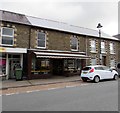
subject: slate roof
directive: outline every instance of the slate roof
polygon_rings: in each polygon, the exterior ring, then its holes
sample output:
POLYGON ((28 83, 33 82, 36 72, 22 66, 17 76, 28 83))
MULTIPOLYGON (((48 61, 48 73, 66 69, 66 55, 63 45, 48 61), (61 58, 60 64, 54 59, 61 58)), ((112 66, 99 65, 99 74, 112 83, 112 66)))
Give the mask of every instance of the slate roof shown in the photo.
MULTIPOLYGON (((99 39, 98 31, 96 30, 86 28, 72 25, 70 25, 66 23, 56 21, 45 19, 34 17, 29 16, 22 14, 15 13, 7 11, 0 10, 0 20, 2 21, 6 21, 18 23, 23 24, 34 26, 45 28, 56 30, 61 31, 72 33, 77 34, 89 36, 98 37, 99 39)), ((106 34, 102 32, 101 35, 102 38, 114 40, 118 40, 118 38, 113 37, 106 34)))
POLYGON ((23 24, 31 25, 31 24, 28 19, 27 19, 25 15, 11 12, 0 10, 0 20, 3 21, 11 22, 23 24))
MULTIPOLYGON (((82 27, 71 25, 64 23, 50 20, 46 19, 39 18, 28 16, 26 16, 27 18, 33 26, 41 27, 50 29, 62 31, 67 32, 78 34, 84 35, 98 37, 99 39, 99 35, 97 30, 90 29, 82 27)), ((118 40, 117 38, 110 36, 102 32, 101 35, 102 38, 114 40, 118 40)))
POLYGON ((120 34, 115 35, 112 37, 115 37, 119 39, 120 41, 120 34))

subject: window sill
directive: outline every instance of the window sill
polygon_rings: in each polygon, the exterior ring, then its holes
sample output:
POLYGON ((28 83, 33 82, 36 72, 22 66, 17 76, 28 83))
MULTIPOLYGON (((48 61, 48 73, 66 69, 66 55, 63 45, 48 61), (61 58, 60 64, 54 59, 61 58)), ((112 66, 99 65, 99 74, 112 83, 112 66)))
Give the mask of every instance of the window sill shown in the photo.
POLYGON ((38 49, 46 49, 46 47, 35 47, 38 49))
POLYGON ((111 55, 115 55, 115 53, 110 53, 111 55))
POLYGON ((101 54, 107 54, 107 52, 101 52, 101 54))
POLYGON ((98 52, 94 51, 90 51, 91 53, 95 53, 96 54, 98 52))
POLYGON ((12 47, 15 45, 10 45, 4 44, 0 44, 1 46, 5 46, 12 47))
POLYGON ((71 49, 71 51, 76 52, 78 52, 78 49, 74 50, 76 49, 71 49))

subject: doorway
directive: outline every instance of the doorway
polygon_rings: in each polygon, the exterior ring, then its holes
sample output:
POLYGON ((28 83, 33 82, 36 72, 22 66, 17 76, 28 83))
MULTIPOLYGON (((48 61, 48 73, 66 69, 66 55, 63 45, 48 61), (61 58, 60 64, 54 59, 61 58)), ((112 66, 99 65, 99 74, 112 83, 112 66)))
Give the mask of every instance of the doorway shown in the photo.
POLYGON ((12 59, 9 59, 9 79, 14 79, 15 77, 15 68, 20 65, 20 59, 14 59, 16 58, 12 59))
POLYGON ((14 79, 15 77, 15 68, 19 66, 21 66, 21 55, 19 54, 8 54, 8 78, 10 79, 14 79))
POLYGON ((53 59, 52 62, 52 74, 55 75, 62 75, 64 71, 64 60, 60 59, 53 59))
POLYGON ((106 66, 106 56, 102 56, 102 64, 106 66))

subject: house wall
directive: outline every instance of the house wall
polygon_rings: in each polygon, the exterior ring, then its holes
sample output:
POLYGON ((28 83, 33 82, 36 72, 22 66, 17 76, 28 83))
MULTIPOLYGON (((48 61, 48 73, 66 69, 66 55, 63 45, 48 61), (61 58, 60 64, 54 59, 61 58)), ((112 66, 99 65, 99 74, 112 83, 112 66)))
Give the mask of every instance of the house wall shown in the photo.
POLYGON ((14 43, 13 47, 22 48, 28 48, 29 46, 29 29, 30 27, 25 25, 17 24, 6 22, 2 22, 1 27, 6 27, 15 29, 14 30, 14 43))
POLYGON ((120 62, 120 41, 119 41, 117 46, 118 52, 118 62, 120 62))
POLYGON ((30 35, 29 31, 29 27, 28 26, 20 25, 15 25, 17 30, 16 44, 16 47, 23 48, 29 48, 29 33, 30 35))
MULTIPOLYGON (((86 48, 88 49, 86 49, 88 57, 89 56, 91 56, 91 58, 96 58, 98 64, 99 62, 99 49, 98 51, 99 47, 99 41, 98 43, 99 40, 93 37, 91 37, 87 36, 87 42, 86 40, 87 46, 86 48), (95 40, 96 42, 96 52, 92 53, 94 52, 91 52, 91 40, 95 40)), ((91 59, 88 59, 86 62, 87 65, 90 65, 91 63, 91 59)))
MULTIPOLYGON (((38 31, 45 32, 46 34, 47 41, 46 42, 46 49, 49 50, 54 50, 67 51, 71 51, 70 41, 71 39, 69 38, 75 34, 66 33, 58 31, 49 30, 45 30, 41 29, 43 30, 36 28, 32 28, 31 31, 31 44, 30 44, 32 49, 40 49, 38 48, 37 47, 37 33, 38 31)), ((79 48, 78 46, 78 51, 83 52, 87 51, 86 50, 85 45, 86 47, 86 38, 85 40, 84 36, 81 36, 77 35, 79 46, 78 44, 79 48)))
MULTIPOLYGON (((106 52, 107 53, 101 53, 103 57, 104 55, 106 58, 106 66, 110 66, 110 60, 113 59, 115 60, 115 64, 117 64, 118 60, 119 62, 120 56, 119 58, 120 53, 118 52, 120 47, 120 45, 118 41, 116 41, 105 39, 101 39, 101 40, 97 38, 93 37, 87 37, 87 42, 86 40, 87 46, 87 55, 90 56, 92 57, 90 58, 95 58, 97 60, 97 64, 100 64, 100 43, 101 41, 105 42, 106 52), (95 40, 96 42, 96 52, 91 52, 91 47, 90 42, 91 40, 95 40), (111 41, 114 45, 115 54, 110 54, 110 45, 111 41)), ((91 59, 88 59, 86 62, 87 65, 90 65, 91 63, 91 59)))
MULTIPOLYGON (((72 34, 58 31, 45 29, 34 27, 27 26, 25 25, 12 23, 6 22, 2 22, 1 27, 10 27, 14 28, 15 33, 14 36, 15 37, 14 42, 14 46, 12 47, 23 48, 28 48, 35 49, 39 50, 39 48, 37 48, 37 33, 38 31, 45 32, 47 37, 46 48, 48 50, 56 50, 67 51, 71 51, 70 42, 70 37, 76 34, 72 34), (30 41, 29 39, 30 37, 30 41)), ((76 35, 78 39, 79 44, 78 51, 82 52, 86 52, 87 55, 97 59, 97 63, 98 65, 100 61, 99 58, 99 51, 100 47, 99 42, 100 40, 98 38, 86 36, 78 35, 76 35), (91 48, 90 41, 92 40, 96 40, 96 53, 92 53, 90 52, 91 48)), ((103 42, 104 40, 106 47, 106 53, 102 55, 105 56, 106 56, 106 65, 109 66, 110 66, 110 59, 115 59, 116 64, 119 60, 120 62, 120 42, 116 41, 112 41, 107 39, 102 39, 103 42), (115 54, 110 54, 110 49, 109 45, 111 41, 112 42, 115 44, 115 54)), ((86 60, 86 65, 90 65, 91 64, 91 60, 89 59, 86 60)))
POLYGON ((70 51, 70 36, 72 35, 64 33, 55 31, 48 31, 48 49, 51 50, 57 50, 66 51, 70 51))

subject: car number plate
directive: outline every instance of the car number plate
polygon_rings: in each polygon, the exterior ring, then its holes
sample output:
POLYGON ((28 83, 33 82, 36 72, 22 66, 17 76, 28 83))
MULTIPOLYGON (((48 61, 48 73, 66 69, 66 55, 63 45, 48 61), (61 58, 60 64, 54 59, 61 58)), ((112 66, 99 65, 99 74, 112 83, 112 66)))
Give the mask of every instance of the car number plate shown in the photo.
POLYGON ((83 72, 83 74, 87 74, 89 72, 83 72))

